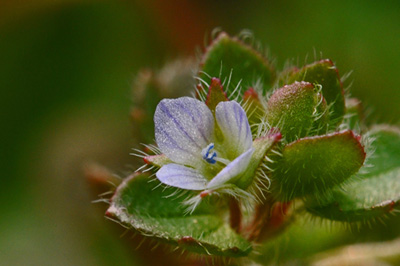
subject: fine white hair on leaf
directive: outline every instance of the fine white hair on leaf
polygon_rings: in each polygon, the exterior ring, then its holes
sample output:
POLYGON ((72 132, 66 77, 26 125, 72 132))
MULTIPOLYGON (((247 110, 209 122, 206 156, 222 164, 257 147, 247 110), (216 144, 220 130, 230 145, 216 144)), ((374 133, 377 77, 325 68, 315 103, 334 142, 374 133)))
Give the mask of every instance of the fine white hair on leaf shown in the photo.
POLYGON ((141 150, 135 148, 134 150, 133 148, 134 153, 131 153, 129 154, 137 157, 142 158, 149 156, 149 154, 141 150))
POLYGON ((162 153, 158 147, 158 146, 151 144, 145 144, 141 143, 141 145, 142 145, 146 148, 148 149, 155 154, 158 155, 162 153))
POLYGON ((209 86, 209 84, 203 79, 197 76, 194 78, 197 80, 208 88, 209 86))
POLYGON ((235 87, 234 89, 228 97, 230 99, 239 99, 240 94, 240 90, 241 86, 240 87, 242 80, 242 78, 235 87), (236 93, 236 97, 235 95, 236 93))

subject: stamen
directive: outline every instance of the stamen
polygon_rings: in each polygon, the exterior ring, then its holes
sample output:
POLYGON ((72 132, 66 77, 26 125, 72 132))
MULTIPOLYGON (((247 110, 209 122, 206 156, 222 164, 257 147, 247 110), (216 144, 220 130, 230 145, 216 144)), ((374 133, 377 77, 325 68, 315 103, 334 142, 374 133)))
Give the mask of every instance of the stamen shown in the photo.
POLYGON ((225 165, 228 165, 231 161, 228 160, 223 158, 218 157, 214 159, 216 160, 216 161, 221 163, 225 165))
POLYGON ((215 164, 217 162, 221 163, 225 165, 227 165, 231 162, 228 160, 223 158, 217 157, 217 153, 216 151, 212 151, 214 147, 214 143, 212 143, 207 146, 207 147, 203 149, 201 153, 204 160, 211 164, 215 164))
POLYGON ((201 153, 204 160, 211 164, 215 164, 217 162, 215 158, 217 155, 218 154, 214 151, 211 153, 210 154, 211 151, 214 147, 214 143, 210 143, 205 149, 203 149, 201 153))

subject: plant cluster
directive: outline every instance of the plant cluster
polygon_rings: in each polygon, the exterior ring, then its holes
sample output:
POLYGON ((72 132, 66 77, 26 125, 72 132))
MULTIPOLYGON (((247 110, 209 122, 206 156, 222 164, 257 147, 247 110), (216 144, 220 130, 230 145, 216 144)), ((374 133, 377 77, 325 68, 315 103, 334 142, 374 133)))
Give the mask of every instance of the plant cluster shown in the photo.
POLYGON ((136 134, 145 144, 143 149, 136 150, 136 156, 143 159, 144 165, 121 182, 111 199, 106 215, 150 239, 209 257, 239 258, 253 257, 261 243, 273 242, 275 237, 289 228, 298 217, 309 215, 352 225, 370 223, 384 219, 398 211, 400 203, 400 130, 393 126, 381 125, 367 126, 360 101, 345 93, 342 80, 333 62, 326 58, 301 67, 289 66, 278 73, 265 55, 238 37, 232 37, 222 32, 208 46, 197 64, 190 61, 171 63, 159 72, 143 71, 135 82, 135 107, 131 113, 136 125, 136 134), (195 70, 195 76, 190 70, 193 65, 195 70))

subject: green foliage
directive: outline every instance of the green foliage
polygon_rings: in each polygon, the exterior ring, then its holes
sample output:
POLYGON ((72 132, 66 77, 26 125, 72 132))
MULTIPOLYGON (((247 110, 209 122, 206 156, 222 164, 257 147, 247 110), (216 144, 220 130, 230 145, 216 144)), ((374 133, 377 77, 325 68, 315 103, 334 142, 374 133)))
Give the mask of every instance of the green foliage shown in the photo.
MULTIPOLYGON (((225 33, 220 33, 207 49, 202 59, 200 70, 204 73, 199 74, 200 78, 207 79, 207 75, 213 77, 225 78, 229 77, 232 70, 232 74, 230 82, 235 86, 240 83, 244 89, 252 86, 259 81, 263 84, 263 91, 264 93, 271 88, 273 82, 275 77, 275 73, 271 65, 263 55, 234 37, 230 37, 225 33)), ((231 91, 231 88, 227 88, 227 94, 229 95, 231 91)))
POLYGON ((169 121, 170 129, 156 127, 168 141, 170 154, 186 151, 175 162, 157 148, 149 147, 151 154, 141 156, 148 167, 146 171, 156 175, 154 182, 150 182, 148 175, 138 173, 126 179, 118 188, 112 199, 107 215, 147 237, 196 253, 226 257, 241 257, 250 255, 260 262, 271 262, 275 247, 283 251, 286 238, 301 237, 294 245, 300 245, 292 255, 281 260, 300 258, 304 248, 308 250, 307 256, 327 246, 341 245, 342 236, 331 243, 327 239, 332 237, 328 232, 323 240, 326 245, 316 246, 304 244, 323 234, 324 229, 307 228, 307 238, 294 218, 304 219, 304 209, 316 216, 338 221, 353 222, 379 220, 399 210, 400 200, 400 130, 392 127, 375 127, 368 131, 360 101, 354 98, 345 99, 342 82, 335 65, 327 58, 299 68, 293 67, 283 70, 275 81, 275 72, 263 55, 237 38, 221 32, 205 51, 198 69, 198 84, 187 75, 187 68, 181 66, 171 72, 171 80, 160 74, 139 77, 144 101, 139 107, 144 113, 145 120, 135 120, 144 127, 142 131, 147 139, 153 138, 152 116, 159 100, 172 95, 172 84, 182 80, 192 81, 191 88, 197 87, 196 94, 198 109, 192 109, 180 103, 178 111, 172 115, 165 108, 161 121, 169 121), (187 191, 166 186, 203 179, 200 171, 212 171, 212 178, 218 177, 218 185, 187 191), (216 117, 216 107, 221 101, 237 100, 224 106, 235 105, 238 109, 223 109, 220 117, 216 117), (251 251, 255 245, 264 240, 268 241, 264 248, 264 256, 256 256, 251 251), (242 145, 247 145, 244 153, 231 155, 229 151, 236 151, 242 145), (202 165, 198 169, 190 164, 190 155, 202 165), (174 133, 181 134, 183 145, 174 137, 174 133), (216 123, 217 118, 229 122, 225 124, 216 123), (363 137, 348 129, 363 133, 368 132, 363 137), (209 117, 205 124, 203 117, 209 117), (205 110, 197 110, 203 105, 205 110), (206 135, 211 130, 213 136, 206 135), (187 149, 189 145, 195 152, 187 149), (194 141, 198 137, 201 141, 194 141))
POLYGON ((352 175, 356 173, 363 164, 365 157, 365 152, 358 139, 351 131, 345 131, 343 132, 320 136, 303 138, 289 144, 283 148, 281 158, 277 159, 273 166, 274 170, 272 174, 274 181, 273 192, 278 198, 286 201, 298 197, 315 194, 320 195, 329 189, 344 182, 352 175))
POLYGON ((367 221, 376 218, 380 219, 392 213, 399 208, 400 201, 400 132, 398 128, 382 127, 377 127, 370 132, 370 137, 375 139, 372 146, 375 151, 368 161, 369 166, 363 166, 366 173, 358 175, 358 178, 340 188, 335 188, 327 199, 320 204, 313 200, 307 201, 307 209, 313 214, 333 220, 346 221, 352 222, 359 221, 367 221))
POLYGON ((326 102, 322 96, 318 91, 311 83, 303 82, 296 82, 290 85, 287 85, 279 89, 269 98, 266 116, 268 122, 271 126, 279 128, 286 141, 290 142, 296 139, 309 135, 313 135, 319 132, 322 128, 326 128, 327 120, 326 102))
MULTIPOLYGON (((249 122, 249 123, 253 125, 261 123, 262 121, 263 115, 264 117, 266 107, 262 104, 259 93, 253 88, 250 88, 244 92, 243 96, 243 100, 246 104, 247 105, 246 112, 249 122)), ((252 132, 255 132, 254 128, 252 132)))
POLYGON ((272 132, 274 133, 269 133, 261 137, 254 140, 253 143, 254 152, 252 156, 250 164, 247 171, 244 175, 244 178, 239 179, 240 183, 235 184, 239 187, 245 189, 249 187, 253 182, 259 168, 265 157, 274 147, 281 138, 281 134, 278 132, 272 132))
POLYGON ((219 217, 215 209, 209 205, 205 204, 201 206, 191 215, 186 214, 184 205, 180 204, 181 198, 171 197, 178 191, 173 188, 168 188, 164 189, 160 187, 156 188, 160 182, 150 182, 148 175, 141 174, 127 178, 119 187, 112 199, 110 207, 107 211, 106 215, 112 218, 117 219, 125 225, 145 235, 158 240, 178 246, 184 249, 204 254, 224 256, 239 257, 247 255, 251 250, 251 244, 242 237, 235 233, 228 225, 224 223, 222 217, 219 217))
POLYGON ((318 84, 322 86, 322 92, 323 96, 326 100, 328 106, 332 106, 330 111, 330 115, 331 123, 334 126, 341 123, 343 116, 345 113, 345 103, 343 87, 339 76, 338 71, 332 61, 328 59, 326 59, 311 64, 306 66, 299 70, 295 68, 292 73, 288 74, 285 84, 290 84, 296 81, 306 81, 314 84, 318 84))

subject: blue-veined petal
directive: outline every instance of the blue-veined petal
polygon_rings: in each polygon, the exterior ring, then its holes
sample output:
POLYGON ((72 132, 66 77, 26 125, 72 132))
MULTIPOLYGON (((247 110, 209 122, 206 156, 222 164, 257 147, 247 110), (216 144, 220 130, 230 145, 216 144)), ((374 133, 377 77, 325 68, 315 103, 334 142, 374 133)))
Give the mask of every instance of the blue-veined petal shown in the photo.
POLYGON ((163 183, 170 186, 177 187, 182 189, 193 190, 205 190, 208 180, 196 170, 192 168, 181 165, 175 164, 168 164, 163 166, 157 171, 156 175, 159 180, 163 183))
POLYGON ((182 97, 177 99, 164 99, 157 106, 154 117, 155 127, 155 135, 157 144, 160 149, 168 158, 177 163, 197 167, 202 163, 202 157, 201 153, 204 148, 212 142, 214 131, 214 119, 212 114, 208 107, 202 102, 193 98, 187 97, 182 97))
POLYGON ((237 102, 233 101, 227 102, 221 102, 217 105, 215 114, 218 125, 221 130, 224 137, 224 149, 226 146, 227 154, 229 154, 235 158, 246 151, 252 147, 252 136, 248 120, 245 112, 241 106, 237 102))
POLYGON ((207 189, 213 189, 225 184, 234 182, 236 178, 237 178, 246 171, 252 157, 253 151, 254 153, 254 148, 250 148, 230 163, 217 174, 208 184, 206 188, 207 189))

